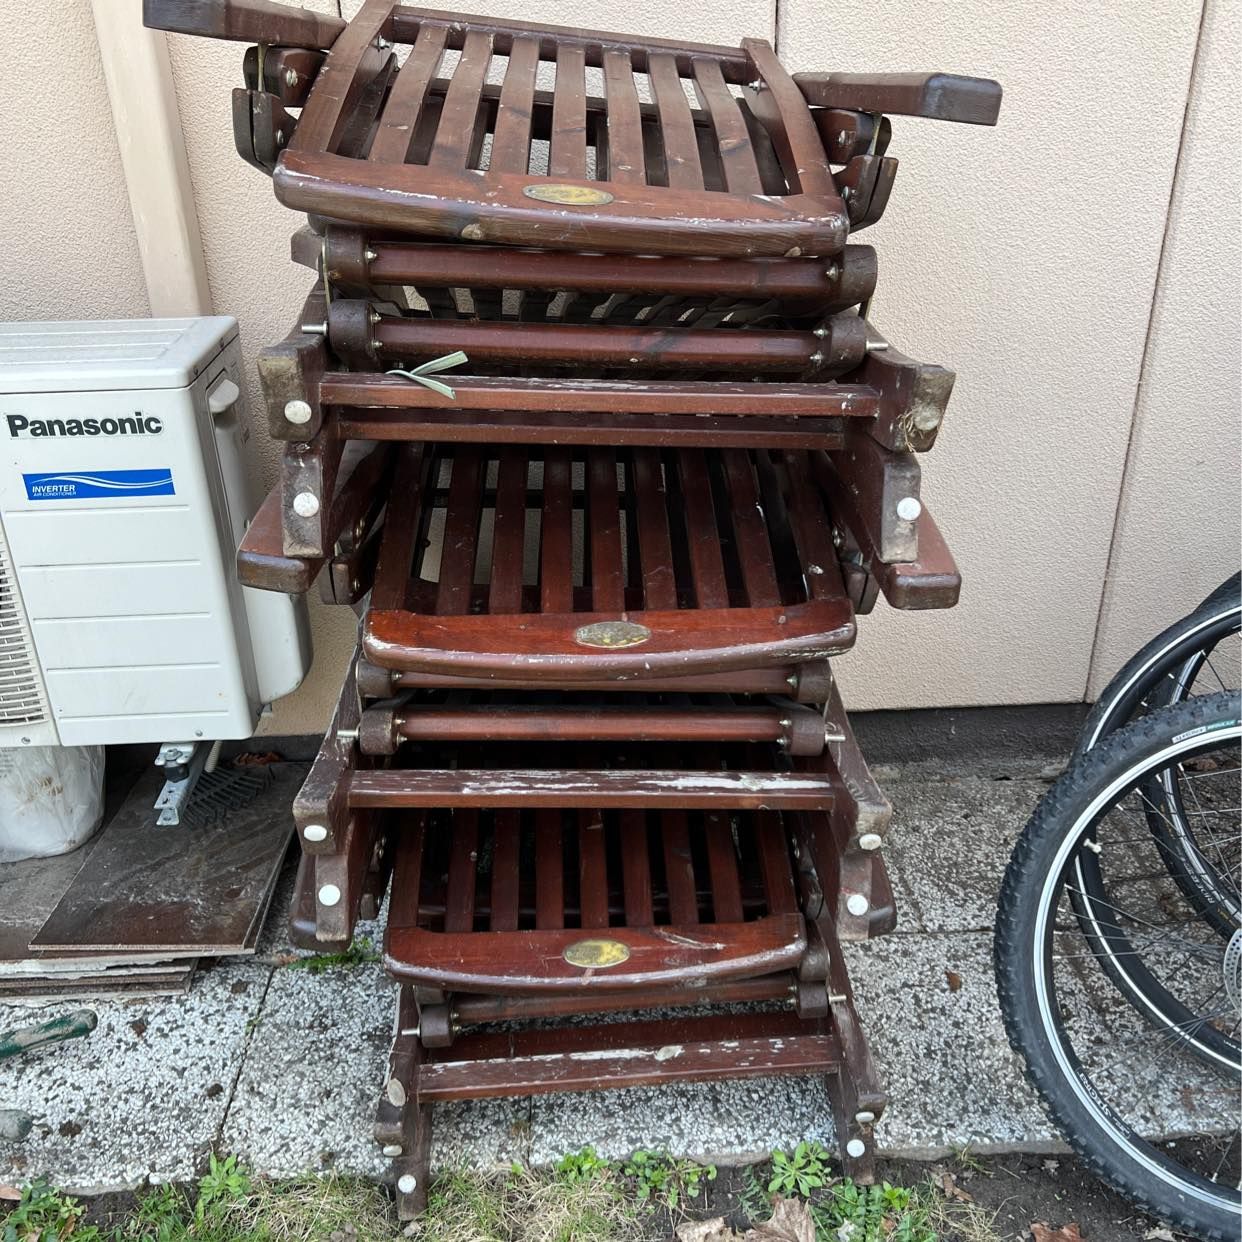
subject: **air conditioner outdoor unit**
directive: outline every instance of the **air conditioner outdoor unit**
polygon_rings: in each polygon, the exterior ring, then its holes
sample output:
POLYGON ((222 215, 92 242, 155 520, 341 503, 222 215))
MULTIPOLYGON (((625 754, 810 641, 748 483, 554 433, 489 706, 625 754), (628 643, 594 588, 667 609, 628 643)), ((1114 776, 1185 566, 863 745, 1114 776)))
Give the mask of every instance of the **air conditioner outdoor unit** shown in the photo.
POLYGON ((225 316, 190 319, 0 324, 0 747, 241 739, 252 735, 264 705, 298 687, 309 665, 310 645, 304 603, 289 596, 241 588, 233 562, 238 543, 260 500, 244 470, 241 360, 236 321, 225 316))

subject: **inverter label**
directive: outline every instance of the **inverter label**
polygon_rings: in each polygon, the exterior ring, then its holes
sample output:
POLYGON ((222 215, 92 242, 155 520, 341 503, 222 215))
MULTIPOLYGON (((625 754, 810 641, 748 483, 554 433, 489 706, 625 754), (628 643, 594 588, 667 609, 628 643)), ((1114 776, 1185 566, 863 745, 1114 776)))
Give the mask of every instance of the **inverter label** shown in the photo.
POLYGON ((91 472, 23 473, 27 498, 32 501, 45 501, 127 497, 166 496, 175 494, 171 470, 164 468, 152 469, 129 469, 91 472))

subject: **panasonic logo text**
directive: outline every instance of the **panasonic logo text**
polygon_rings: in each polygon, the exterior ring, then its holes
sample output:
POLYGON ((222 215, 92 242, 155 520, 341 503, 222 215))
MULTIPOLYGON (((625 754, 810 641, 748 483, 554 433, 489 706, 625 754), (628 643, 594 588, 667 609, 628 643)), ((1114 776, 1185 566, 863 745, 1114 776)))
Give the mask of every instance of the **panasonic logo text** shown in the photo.
POLYGON ((138 412, 133 415, 117 418, 47 419, 28 418, 22 415, 7 415, 5 419, 11 438, 84 437, 137 435, 157 435, 163 431, 162 420, 155 416, 145 416, 138 412))

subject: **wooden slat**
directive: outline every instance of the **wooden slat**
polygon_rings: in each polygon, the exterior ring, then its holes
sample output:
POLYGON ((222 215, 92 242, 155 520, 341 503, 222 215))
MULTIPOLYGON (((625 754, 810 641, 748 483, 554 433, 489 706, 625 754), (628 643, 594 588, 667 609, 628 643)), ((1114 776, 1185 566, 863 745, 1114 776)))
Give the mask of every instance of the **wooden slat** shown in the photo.
POLYGON ((686 815, 682 809, 678 808, 666 813, 662 820, 662 833, 664 848, 665 870, 668 892, 670 922, 677 926, 691 926, 699 922, 695 876, 686 815))
POLYGON ((581 810, 578 817, 579 891, 581 922, 583 929, 609 927, 609 900, 604 826, 601 812, 590 810, 581 810))
POLYGON ((649 610, 675 610, 678 603, 669 532, 666 502, 667 496, 662 474, 661 460, 657 450, 639 447, 633 453, 633 482, 637 504, 639 549, 644 597, 644 607, 649 610))
POLYGON ((624 183, 644 183, 646 179, 641 112, 629 53, 618 50, 607 50, 602 57, 607 105, 607 125, 609 156, 608 180, 624 183))
POLYGON ((478 853, 478 812, 472 808, 463 808, 454 816, 447 885, 444 927, 446 933, 473 932, 476 884, 476 865, 478 853))
POLYGON ((505 448, 500 451, 493 534, 491 577, 489 590, 488 611, 493 614, 519 613, 522 609, 523 567, 526 515, 527 454, 520 448, 505 448))
POLYGON ((794 913, 797 909, 797 901, 789 857, 789 848, 783 821, 774 811, 762 810, 755 815, 755 830, 769 914, 794 913))
MULTIPOLYGON (((839 1045, 831 1032, 804 1024, 777 1037, 711 1039, 707 1025, 702 1030, 703 1042, 692 1042, 680 1031, 674 1046, 668 1026, 654 1032, 651 1046, 618 1049, 614 1055, 583 1049, 582 1054, 559 1053, 531 1056, 510 1056, 489 1060, 462 1059, 424 1065, 420 1070, 419 1099, 427 1102, 656 1085, 663 1083, 831 1073, 840 1063, 839 1045), (672 1046, 678 1050, 672 1060, 667 1053, 672 1046)), ((456 1043, 451 1055, 466 1057, 456 1043)), ((618 1024, 631 1037, 630 1023, 618 1024)))
POLYGON ((678 466, 682 495, 685 506, 686 528, 697 604, 700 609, 727 608, 729 601, 709 479, 703 453, 688 451, 678 455, 678 466))
POLYGON ((418 925, 422 878, 427 836, 427 812, 421 811, 408 818, 401 828, 401 849, 396 852, 393 868, 389 914, 389 923, 394 926, 414 926, 418 925))
POLYGON ((335 40, 317 78, 289 145, 290 150, 333 151, 346 125, 350 111, 371 77, 362 70, 372 65, 372 73, 380 64, 374 42, 388 24, 392 6, 389 0, 367 0, 362 9, 335 40))
POLYGON ((421 28, 416 42, 398 74, 380 118, 379 125, 369 153, 369 160, 378 162, 404 163, 407 159, 427 96, 428 85, 434 76, 446 44, 448 31, 445 27, 426 25, 421 28))
POLYGON ((743 915, 737 859, 731 825, 727 815, 710 812, 704 816, 704 828, 707 847, 712 896, 712 921, 717 924, 742 921, 743 915))
POLYGON ((746 38, 741 45, 751 57, 766 87, 766 94, 775 108, 777 124, 767 126, 783 164, 792 188, 809 195, 836 197, 836 190, 822 141, 803 94, 766 40, 746 38))
POLYGON ((511 807, 495 811, 491 868, 491 897, 490 930, 494 932, 517 931, 519 919, 520 813, 511 807))
POLYGON ((492 54, 492 38, 489 34, 472 30, 467 34, 462 52, 446 95, 434 143, 428 161, 428 166, 461 169, 467 167, 469 154, 475 141, 479 123, 483 89, 492 54))
POLYGON ((773 564, 768 531, 748 455, 743 450, 723 450, 720 456, 727 480, 731 503, 731 521, 749 604, 753 607, 775 606, 781 600, 773 564))
POLYGON ((536 814, 535 860, 536 878, 536 930, 558 930, 564 927, 564 868, 561 815, 556 809, 539 809, 536 814))
POLYGON ((573 571, 571 465, 569 454, 564 449, 548 450, 544 460, 543 505, 541 539, 540 604, 542 613, 573 612, 573 571))
POLYGON ((461 615, 469 612, 478 540, 481 503, 481 460, 479 450, 470 445, 458 449, 454 456, 440 564, 437 612, 447 615, 461 615))
POLYGON ((844 591, 840 568, 829 530, 823 518, 824 508, 815 491, 809 475, 806 454, 783 454, 782 458, 790 491, 788 510, 792 529, 809 595, 813 599, 839 598, 844 591))
POLYGON ((621 411, 672 416, 671 412, 699 415, 734 415, 874 418, 881 403, 876 390, 860 385, 832 383, 764 383, 731 381, 532 379, 517 377, 453 377, 455 400, 451 401, 409 381, 376 373, 328 372, 321 381, 320 393, 322 404, 388 409, 407 408, 443 408, 447 410, 526 410, 545 413, 621 411))
POLYGON ((518 38, 514 42, 500 96, 489 167, 492 172, 524 173, 528 172, 535 88, 539 63, 539 45, 536 39, 518 38))
POLYGON ((710 114, 715 131, 719 155, 728 190, 735 194, 762 194, 763 187, 747 127, 736 101, 725 82, 717 61, 697 58, 694 63, 694 77, 696 92, 702 104, 710 114))
POLYGON ((375 769, 350 773, 347 803, 353 808, 440 807, 500 807, 516 805, 551 808, 580 808, 585 801, 596 808, 651 807, 690 809, 784 807, 809 810, 830 808, 834 798, 832 780, 810 773, 787 774, 758 771, 716 771, 701 773, 682 770, 580 770, 510 769, 503 771, 464 769, 375 769))
POLYGON ((624 608, 624 583, 616 459, 612 451, 599 449, 589 451, 587 463, 589 500, 587 511, 589 531, 590 561, 590 576, 593 610, 600 612, 622 612, 624 608))
POLYGON ((651 927, 654 922, 646 817, 642 811, 627 809, 620 812, 621 850, 623 873, 623 890, 626 927, 651 927))
POLYGON ((560 47, 557 52, 555 86, 549 160, 549 175, 555 177, 585 178, 587 174, 586 127, 587 121, 585 75, 585 54, 581 48, 560 47))
POLYGON ((659 111, 660 126, 669 186, 676 189, 702 190, 704 185, 693 115, 673 55, 658 52, 650 57, 649 72, 653 94, 659 111))
POLYGON ((421 443, 401 446, 388 503, 388 510, 372 595, 373 601, 378 607, 400 609, 405 606, 406 593, 411 573, 420 514, 423 501, 421 483, 424 466, 424 447, 421 443))

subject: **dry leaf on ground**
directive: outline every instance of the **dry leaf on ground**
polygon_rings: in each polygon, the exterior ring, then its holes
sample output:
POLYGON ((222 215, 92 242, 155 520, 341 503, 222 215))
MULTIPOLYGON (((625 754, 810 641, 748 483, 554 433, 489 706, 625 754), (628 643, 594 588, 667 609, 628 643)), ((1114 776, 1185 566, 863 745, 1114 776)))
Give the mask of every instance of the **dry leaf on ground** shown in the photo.
POLYGON ((1077 1223, 1073 1222, 1055 1229, 1044 1222, 1031 1222, 1030 1229, 1034 1242, 1085 1242, 1077 1223))
POLYGON ((774 1203, 773 1214, 769 1220, 744 1234, 745 1242, 816 1242, 814 1221, 806 1203, 798 1199, 778 1199, 774 1203))
POLYGON ((1146 1232, 1143 1236, 1145 1242, 1177 1242, 1175 1234, 1169 1229, 1165 1227, 1154 1227, 1146 1232))
POLYGON ((21 1201, 22 1193, 19 1189, 13 1186, 5 1184, 0 1184, 0 1200, 5 1200, 15 1202, 21 1201))
POLYGON ((973 1203, 973 1197, 965 1190, 957 1185, 956 1179, 952 1173, 944 1172, 941 1179, 941 1185, 946 1198, 965 1203, 973 1203))
POLYGON ((955 993, 960 990, 962 983, 962 976, 956 971, 946 969, 945 974, 948 988, 951 993, 955 993))
POLYGON ((728 1226, 724 1216, 705 1221, 689 1221, 681 1223, 675 1230, 675 1242, 738 1242, 740 1236, 728 1226))

